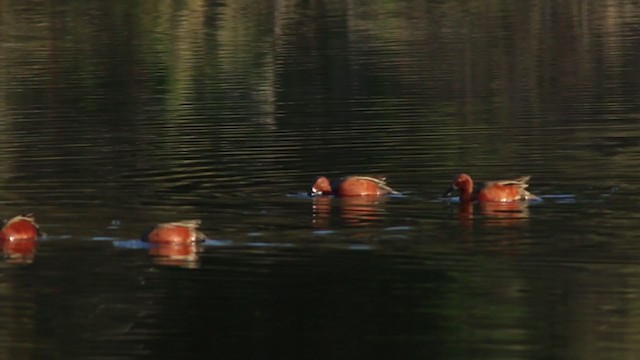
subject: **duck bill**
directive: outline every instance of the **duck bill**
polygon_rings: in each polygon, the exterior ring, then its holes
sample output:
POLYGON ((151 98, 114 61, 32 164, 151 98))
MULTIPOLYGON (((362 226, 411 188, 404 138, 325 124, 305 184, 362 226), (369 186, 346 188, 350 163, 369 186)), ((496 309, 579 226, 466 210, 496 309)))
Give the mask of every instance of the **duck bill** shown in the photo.
POLYGON ((442 197, 448 197, 452 194, 455 189, 456 188, 452 185, 443 193, 442 197))

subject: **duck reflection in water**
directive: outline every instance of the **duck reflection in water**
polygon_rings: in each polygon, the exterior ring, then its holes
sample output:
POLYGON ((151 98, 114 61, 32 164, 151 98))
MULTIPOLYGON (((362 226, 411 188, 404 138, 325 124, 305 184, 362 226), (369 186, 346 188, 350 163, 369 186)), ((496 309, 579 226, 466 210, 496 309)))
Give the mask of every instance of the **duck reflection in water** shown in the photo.
POLYGON ((150 229, 141 237, 142 241, 147 242, 151 245, 149 248, 149 254, 153 256, 156 264, 178 266, 192 268, 198 268, 199 253, 202 251, 202 243, 207 237, 197 229, 201 225, 201 220, 184 220, 182 221, 157 224, 150 229))
POLYGON ((400 194, 386 184, 386 177, 377 175, 370 176, 350 175, 331 181, 322 175, 314 179, 309 193, 313 198, 313 226, 319 228, 326 228, 331 225, 332 213, 332 207, 337 208, 340 216, 346 226, 355 227, 366 226, 382 221, 384 213, 384 204, 387 194, 400 194))
POLYGON ((455 176, 450 186, 445 192, 443 196, 448 196, 455 190, 459 191, 460 209, 460 221, 468 226, 474 217, 474 203, 478 203, 483 217, 487 219, 486 224, 506 226, 513 225, 523 221, 529 217, 528 208, 528 201, 540 199, 526 190, 530 176, 524 176, 513 179, 490 181, 475 183, 468 174, 463 173, 455 176))
MULTIPOLYGON (((484 224, 499 226, 512 226, 520 224, 528 220, 529 214, 528 202, 524 201, 513 201, 509 202, 481 202, 475 205, 480 211, 481 216, 484 220, 484 224)), ((474 202, 464 202, 460 204, 459 215, 460 222, 465 225, 471 225, 474 218, 474 202)))
POLYGON ((333 210, 335 209, 344 225, 350 227, 363 227, 382 222, 385 212, 384 208, 386 197, 374 196, 343 197, 335 198, 325 196, 313 197, 313 226, 317 228, 326 228, 331 227, 333 210))
POLYGON ((34 214, 28 214, 24 215, 19 215, 12 218, 7 221, 0 231, 0 242, 2 245, 2 251, 4 256, 13 262, 24 263, 29 263, 33 262, 37 245, 37 239, 42 235, 33 215, 34 214))
POLYGON ((201 244, 193 243, 191 244, 153 244, 149 249, 149 254, 153 257, 154 263, 159 265, 183 267, 186 268, 197 268, 200 266, 199 261, 199 254, 202 250, 201 244))

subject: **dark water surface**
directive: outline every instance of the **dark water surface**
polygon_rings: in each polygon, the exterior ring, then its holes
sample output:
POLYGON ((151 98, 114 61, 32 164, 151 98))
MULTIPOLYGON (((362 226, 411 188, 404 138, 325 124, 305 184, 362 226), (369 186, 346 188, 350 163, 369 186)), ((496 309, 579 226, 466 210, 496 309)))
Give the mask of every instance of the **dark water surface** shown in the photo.
POLYGON ((0 358, 335 358, 637 359, 640 352, 640 110, 640 3, 636 1, 265 1, 0 1, 0 216, 7 218, 22 212, 34 212, 47 236, 32 255, 7 254, 0 266, 0 358), (527 205, 468 207, 438 199, 456 173, 466 171, 479 180, 532 174, 531 191, 544 199, 527 205), (312 199, 304 195, 316 175, 360 174, 383 174, 402 195, 378 199, 312 199), (136 240, 153 223, 200 217, 209 240, 202 246, 159 251, 136 240))

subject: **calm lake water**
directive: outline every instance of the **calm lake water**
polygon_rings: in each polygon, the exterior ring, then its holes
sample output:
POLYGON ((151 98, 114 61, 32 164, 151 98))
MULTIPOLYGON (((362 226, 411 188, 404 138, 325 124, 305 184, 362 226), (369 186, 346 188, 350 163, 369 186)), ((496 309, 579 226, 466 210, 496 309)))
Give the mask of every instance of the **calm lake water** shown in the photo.
POLYGON ((33 211, 46 235, 34 251, 19 255, 6 249, 0 275, 0 358, 145 358, 404 359, 637 359, 640 354, 640 71, 640 5, 637 1, 368 1, 360 0, 290 1, 0 1, 0 217, 33 211), (523 205, 465 206, 439 198, 461 170, 481 180, 531 174, 530 190, 544 200, 523 205), (313 178, 322 174, 334 177, 347 174, 384 174, 401 195, 371 200, 306 197, 313 178), (202 246, 171 249, 148 248, 137 239, 153 223, 198 218, 208 239, 202 246))

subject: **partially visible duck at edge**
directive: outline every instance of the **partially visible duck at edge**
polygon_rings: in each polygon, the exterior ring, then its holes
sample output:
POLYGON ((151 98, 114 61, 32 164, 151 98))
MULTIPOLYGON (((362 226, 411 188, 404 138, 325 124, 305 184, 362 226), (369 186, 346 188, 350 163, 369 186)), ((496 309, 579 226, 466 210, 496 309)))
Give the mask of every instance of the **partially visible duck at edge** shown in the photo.
POLYGON ((384 177, 364 176, 347 176, 331 182, 326 176, 319 176, 313 182, 310 193, 312 196, 319 195, 333 195, 342 197, 355 196, 376 196, 388 194, 400 194, 388 186, 384 177))
POLYGON ((146 232, 142 237, 142 241, 160 244, 180 244, 195 243, 204 241, 207 237, 197 229, 201 225, 201 220, 183 220, 175 222, 157 224, 146 232))
POLYGON ((449 196, 454 190, 458 190, 460 194, 460 202, 471 202, 475 201, 484 202, 506 202, 522 200, 533 200, 539 198, 527 191, 528 183, 530 176, 525 176, 513 179, 507 180, 488 181, 483 183, 474 184, 472 179, 467 173, 463 173, 456 176, 452 183, 443 196, 449 196))
POLYGON ((39 227, 36 222, 33 214, 26 214, 22 215, 19 215, 12 218, 7 221, 0 231, 0 239, 4 241, 35 241, 41 234, 39 227))

